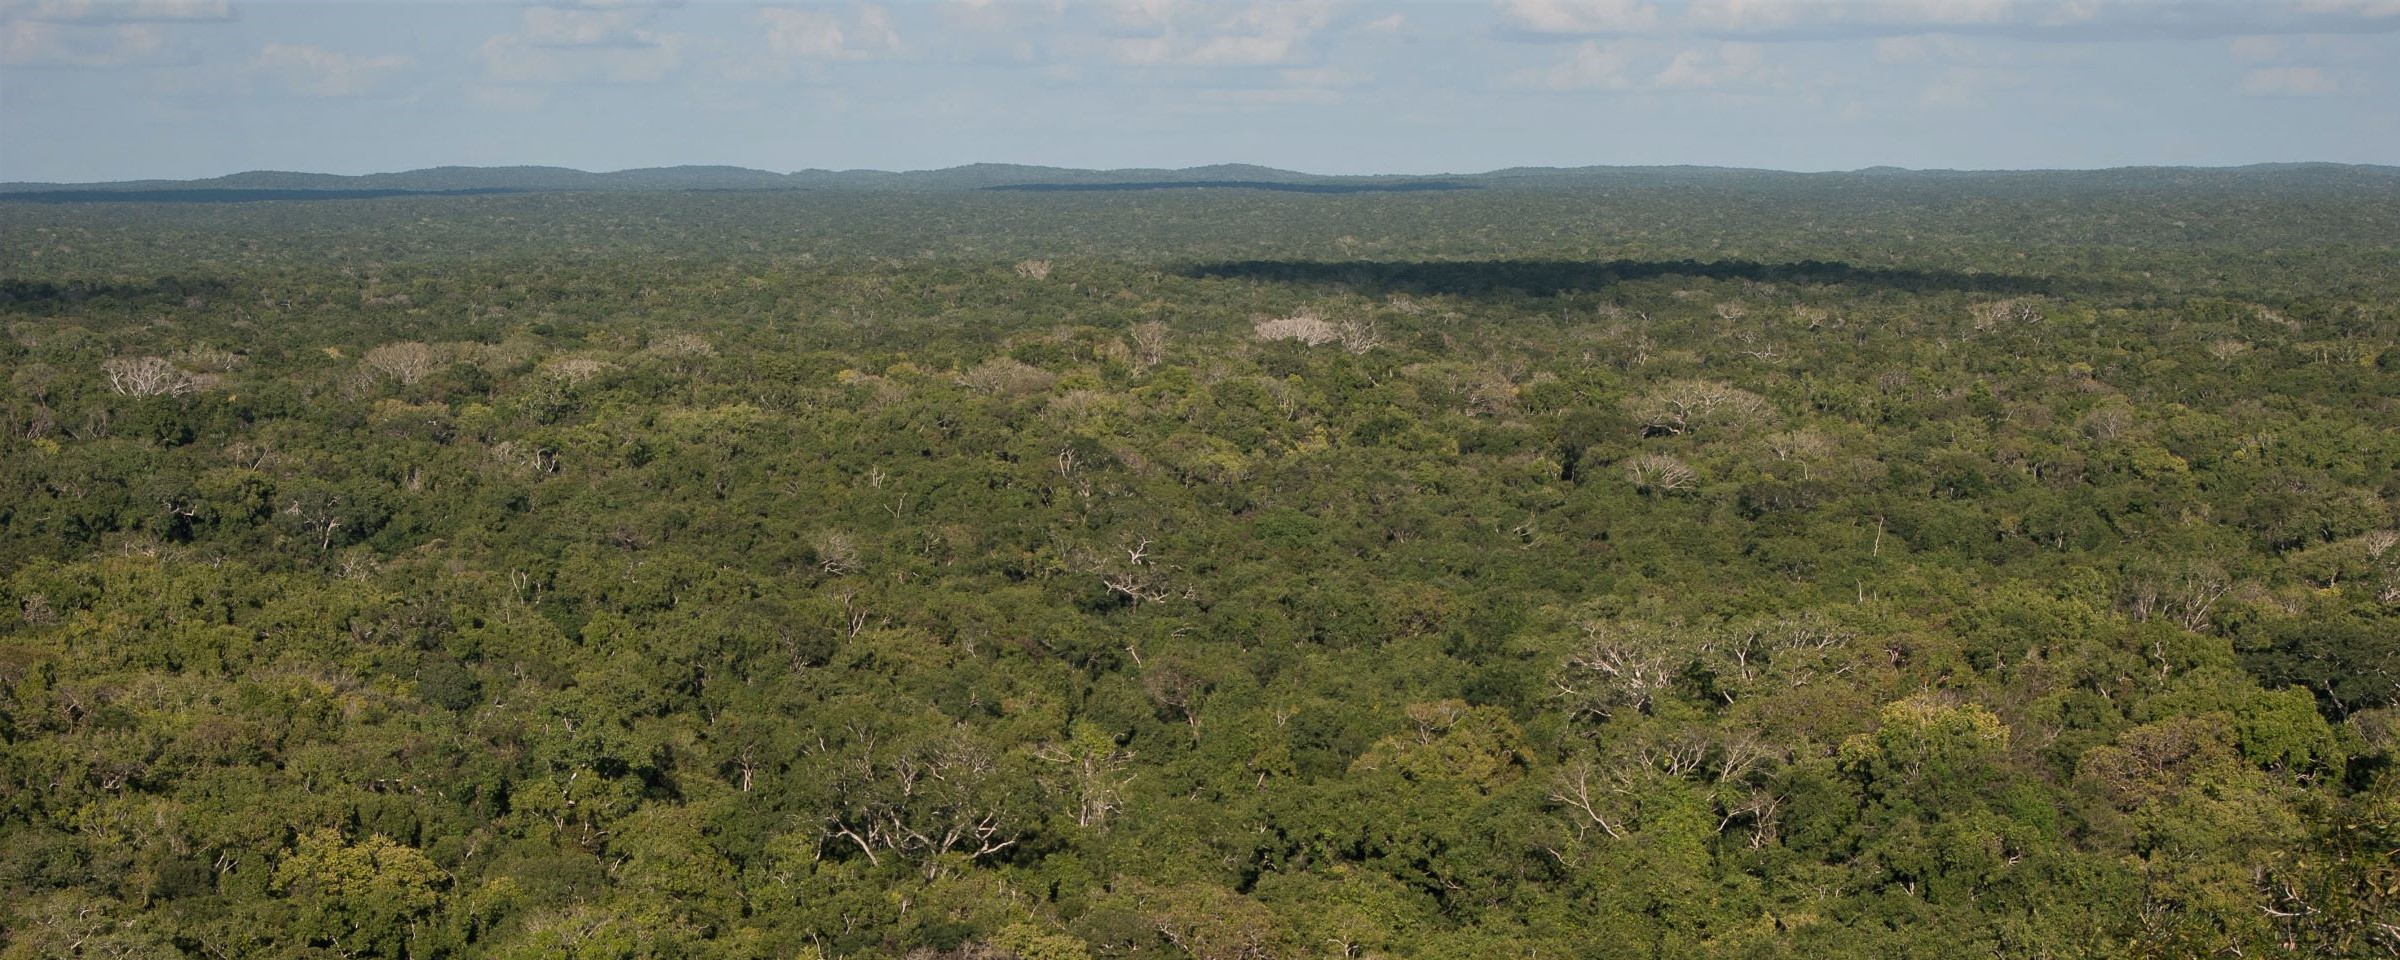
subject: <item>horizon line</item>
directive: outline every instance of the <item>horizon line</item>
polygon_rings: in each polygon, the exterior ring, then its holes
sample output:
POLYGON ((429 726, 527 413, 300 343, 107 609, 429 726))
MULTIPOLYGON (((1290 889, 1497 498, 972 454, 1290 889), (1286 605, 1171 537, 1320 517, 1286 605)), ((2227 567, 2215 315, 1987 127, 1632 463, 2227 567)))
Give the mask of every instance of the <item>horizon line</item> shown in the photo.
POLYGON ((1567 165, 1521 164, 1478 171, 1323 173, 1243 161, 1224 161, 1179 167, 1153 166, 1083 167, 1008 161, 976 161, 945 166, 891 169, 872 167, 805 167, 783 170, 729 163, 690 163, 597 170, 553 164, 444 164, 360 173, 338 173, 318 170, 254 168, 198 177, 146 177, 106 180, 56 180, 0 179, 0 186, 97 186, 144 183, 193 183, 264 174, 361 178, 456 170, 544 170, 595 176, 693 169, 716 169, 787 177, 805 174, 883 174, 899 176, 950 172, 980 167, 1019 167, 1077 173, 1110 173, 1152 171, 1183 173, 1222 168, 1243 168, 1326 179, 1481 177, 1519 171, 1657 170, 1674 169, 1809 176, 1884 172, 1938 174, 2096 173, 2139 170, 2234 171, 2273 167, 2334 167, 2400 171, 2400 163, 2366 163, 2320 160, 2280 160, 2230 164, 2127 164, 2087 167, 1908 167, 1884 164, 1842 169, 1802 169, 1697 163, 1610 163, 1567 165))

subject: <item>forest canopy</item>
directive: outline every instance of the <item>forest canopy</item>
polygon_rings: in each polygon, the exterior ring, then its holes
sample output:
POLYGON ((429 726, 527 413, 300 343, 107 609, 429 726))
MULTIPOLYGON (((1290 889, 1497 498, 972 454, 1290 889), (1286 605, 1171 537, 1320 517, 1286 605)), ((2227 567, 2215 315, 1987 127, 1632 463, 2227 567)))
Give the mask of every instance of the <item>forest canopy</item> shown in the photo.
POLYGON ((1471 178, 1477 189, 1121 188, 542 192, 208 203, 0 202, 0 957, 954 957, 958 958, 2400 956, 2400 173, 2311 168, 2070 174, 1750 176, 1591 171, 1471 178))

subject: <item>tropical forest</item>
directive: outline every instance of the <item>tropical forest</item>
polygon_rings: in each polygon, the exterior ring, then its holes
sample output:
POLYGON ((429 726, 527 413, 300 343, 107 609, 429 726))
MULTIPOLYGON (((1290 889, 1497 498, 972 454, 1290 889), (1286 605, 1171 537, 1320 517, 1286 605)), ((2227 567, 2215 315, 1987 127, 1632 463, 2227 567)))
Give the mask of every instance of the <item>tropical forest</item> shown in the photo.
POLYGON ((1632 168, 1523 169, 1445 178, 1307 176, 1254 167, 1099 172, 988 165, 912 174, 444 169, 357 179, 262 174, 208 181, 0 191, 0 957, 1143 960, 2400 956, 2400 168, 2312 164, 2003 173, 1632 168))

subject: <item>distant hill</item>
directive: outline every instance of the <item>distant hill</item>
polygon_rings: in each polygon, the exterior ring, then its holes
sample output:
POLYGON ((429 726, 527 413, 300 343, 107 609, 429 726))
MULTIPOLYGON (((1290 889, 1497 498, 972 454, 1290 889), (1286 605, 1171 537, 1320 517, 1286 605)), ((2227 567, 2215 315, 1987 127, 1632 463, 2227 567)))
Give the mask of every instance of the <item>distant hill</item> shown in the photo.
POLYGON ((149 180, 100 183, 0 182, 0 200, 63 202, 208 202, 541 192, 643 192, 779 190, 872 191, 1253 189, 1321 193, 1355 193, 1479 188, 1518 189, 1677 185, 1900 183, 2074 188, 2183 187, 2269 182, 2291 184, 2400 185, 2400 167, 2311 163, 2283 163, 2221 168, 2133 167, 2092 170, 1996 171, 1916 170, 1888 167, 1820 173, 1694 166, 1519 167, 1465 175, 1324 176, 1246 164, 1224 164, 1178 169, 1092 170, 983 162, 938 170, 906 171, 804 169, 790 174, 731 166, 678 166, 595 173, 556 166, 444 167, 356 176, 280 171, 253 171, 197 180, 149 180))

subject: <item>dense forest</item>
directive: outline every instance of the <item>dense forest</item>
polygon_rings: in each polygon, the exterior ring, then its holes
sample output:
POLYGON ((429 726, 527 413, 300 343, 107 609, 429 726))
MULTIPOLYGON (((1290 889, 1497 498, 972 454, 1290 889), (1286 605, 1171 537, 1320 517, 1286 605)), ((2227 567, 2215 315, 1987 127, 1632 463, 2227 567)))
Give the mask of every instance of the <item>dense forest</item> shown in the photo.
MULTIPOLYGON (((1267 189, 1247 168, 1118 178, 1140 188, 541 191, 190 203, 0 201, 0 957, 936 957, 984 960, 1363 958, 2400 956, 2400 170, 2297 167, 2022 174, 1503 171, 1452 189, 1267 189)), ((479 190, 458 176, 365 186, 479 190)))

